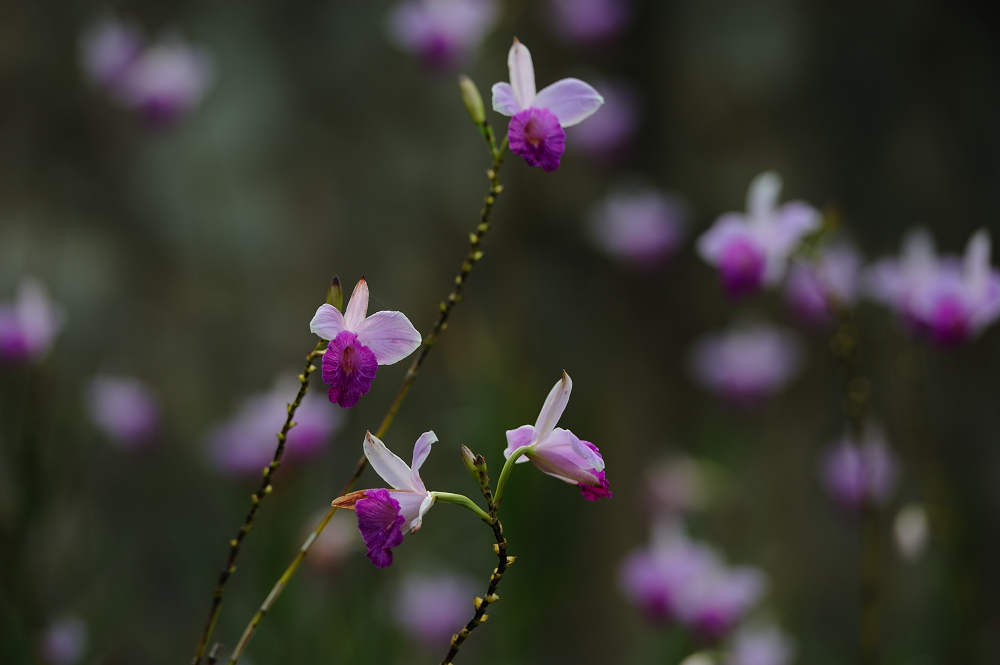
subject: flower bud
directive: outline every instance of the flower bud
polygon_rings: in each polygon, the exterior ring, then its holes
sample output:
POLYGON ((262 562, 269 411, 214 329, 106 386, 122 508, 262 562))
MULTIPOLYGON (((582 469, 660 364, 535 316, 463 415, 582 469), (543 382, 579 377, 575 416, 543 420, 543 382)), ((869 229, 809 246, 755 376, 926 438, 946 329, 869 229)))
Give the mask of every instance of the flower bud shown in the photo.
POLYGON ((343 290, 338 276, 334 276, 329 286, 326 300, 327 304, 331 305, 342 311, 343 309, 343 290))
POLYGON ((461 452, 462 460, 465 466, 474 479, 478 482, 479 478, 475 462, 475 455, 467 446, 463 445, 461 447, 461 452))
POLYGON ((469 77, 463 75, 459 77, 459 84, 463 101, 468 112, 473 121, 478 125, 482 125, 485 121, 485 113, 483 100, 479 91, 476 85, 469 77))

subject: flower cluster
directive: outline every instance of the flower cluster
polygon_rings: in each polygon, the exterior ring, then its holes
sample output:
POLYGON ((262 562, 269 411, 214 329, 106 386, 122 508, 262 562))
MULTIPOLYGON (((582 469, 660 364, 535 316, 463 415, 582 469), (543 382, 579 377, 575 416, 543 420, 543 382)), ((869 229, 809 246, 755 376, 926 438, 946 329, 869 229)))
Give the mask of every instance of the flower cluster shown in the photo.
POLYGON ((51 301, 43 284, 35 279, 25 278, 19 285, 16 298, 13 303, 0 303, 0 361, 21 363, 40 359, 47 354, 64 323, 63 309, 51 301))
POLYGON ((866 276, 867 289, 872 296, 892 308, 912 332, 942 346, 954 346, 971 340, 1000 317, 1000 271, 990 265, 991 241, 988 231, 980 230, 969 239, 964 256, 938 256, 931 235, 919 229, 905 236, 900 256, 882 259, 870 268, 866 276))
POLYGON ((197 106, 213 81, 213 70, 210 58, 204 50, 187 44, 176 37, 168 37, 146 47, 141 31, 134 23, 108 19, 93 26, 84 33, 80 41, 81 62, 88 77, 117 103, 135 112, 152 125, 160 127, 171 126, 197 106))

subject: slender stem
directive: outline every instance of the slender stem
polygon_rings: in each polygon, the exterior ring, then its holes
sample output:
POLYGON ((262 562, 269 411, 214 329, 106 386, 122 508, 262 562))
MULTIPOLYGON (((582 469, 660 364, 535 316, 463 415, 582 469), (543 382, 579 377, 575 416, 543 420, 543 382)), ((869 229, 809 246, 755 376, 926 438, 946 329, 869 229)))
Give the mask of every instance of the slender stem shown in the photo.
POLYGON ((497 485, 497 489, 495 494, 493 500, 497 507, 500 505, 505 485, 513 469, 514 465, 519 458, 524 455, 530 450, 530 446, 523 446, 516 449, 506 461, 502 469, 497 485))
MULTIPOLYGON (((492 156, 492 167, 487 172, 489 186, 480 215, 480 220, 474 232, 469 235, 470 244, 467 256, 454 280, 454 288, 445 301, 439 302, 439 315, 408 370, 398 391, 375 434, 376 438, 382 438, 391 425, 412 384, 418 376, 424 362, 440 335, 447 327, 451 311, 461 301, 466 281, 474 266, 483 256, 481 245, 483 239, 490 229, 490 220, 496 200, 502 191, 499 176, 508 144, 506 137, 498 148, 493 131, 488 121, 484 121, 480 127, 492 156)), ((249 623, 230 657, 228 665, 236 665, 262 621, 295 573, 311 547, 339 508, 331 506, 313 531, 299 549, 295 557, 275 584, 249 623)), ((342 496, 350 491, 367 465, 367 459, 363 454, 338 495, 342 496)))
POLYGON ((488 524, 492 525, 494 518, 485 512, 470 499, 464 495, 445 492, 430 492, 436 502, 445 503, 462 506, 474 513, 481 519, 488 524))
POLYGON ((298 376, 300 387, 294 400, 287 408, 287 415, 281 430, 277 435, 278 443, 271 463, 263 469, 262 479, 258 488, 251 496, 251 507, 235 538, 230 541, 229 553, 213 595, 211 608, 191 663, 195 665, 199 664, 206 649, 217 621, 227 583, 236 569, 235 565, 245 538, 251 530, 261 503, 272 491, 272 477, 280 466, 284 452, 288 433, 295 425, 294 416, 308 390, 311 375, 317 368, 313 363, 314 359, 321 356, 327 344, 326 340, 320 340, 313 351, 307 354, 303 373, 298 376))

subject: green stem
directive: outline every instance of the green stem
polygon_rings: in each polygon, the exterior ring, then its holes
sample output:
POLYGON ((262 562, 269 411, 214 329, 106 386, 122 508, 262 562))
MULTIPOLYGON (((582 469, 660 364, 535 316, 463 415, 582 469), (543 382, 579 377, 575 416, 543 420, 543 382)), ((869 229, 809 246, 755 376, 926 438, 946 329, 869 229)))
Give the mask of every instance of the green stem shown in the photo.
POLYGON ((430 492, 436 502, 445 503, 462 506, 474 513, 482 520, 491 526, 495 519, 484 511, 469 498, 463 495, 445 492, 430 492))
POLYGON ((518 458, 527 453, 531 449, 531 445, 519 447, 515 450, 506 461, 502 469, 497 485, 497 489, 494 495, 494 503, 498 509, 501 502, 504 489, 506 483, 518 458))
MULTIPOLYGON (((461 300, 466 281, 474 265, 482 258, 481 243, 490 228, 490 219, 497 198, 503 189, 499 181, 499 174, 508 145, 506 137, 498 149, 489 121, 484 121, 479 130, 486 136, 492 159, 492 167, 487 172, 489 186, 480 215, 480 221, 475 230, 469 237, 470 244, 467 256, 454 280, 454 286, 446 301, 439 302, 439 315, 430 333, 426 336, 395 397, 375 434, 376 438, 382 438, 390 427, 401 405, 441 332, 445 331, 452 310, 461 300)), ((339 508, 331 507, 304 543, 252 618, 231 656, 228 665, 236 665, 262 621, 295 573, 311 547, 339 508)), ((338 496, 346 495, 352 489, 367 465, 367 458, 362 455, 338 496)))
POLYGON ((294 416, 308 390, 311 375, 317 368, 313 363, 314 359, 322 355, 327 345, 327 340, 321 340, 307 356, 303 373, 299 375, 300 387, 294 401, 288 406, 286 419, 281 430, 277 435, 278 443, 271 463, 263 469, 263 477, 258 489, 251 496, 251 506, 242 526, 229 544, 229 553, 213 595, 210 611, 191 662, 194 665, 199 664, 206 649, 217 621, 227 583, 236 569, 235 565, 240 552, 242 543, 251 529, 261 503, 272 491, 272 477, 280 466, 284 452, 288 433, 295 425, 294 416))

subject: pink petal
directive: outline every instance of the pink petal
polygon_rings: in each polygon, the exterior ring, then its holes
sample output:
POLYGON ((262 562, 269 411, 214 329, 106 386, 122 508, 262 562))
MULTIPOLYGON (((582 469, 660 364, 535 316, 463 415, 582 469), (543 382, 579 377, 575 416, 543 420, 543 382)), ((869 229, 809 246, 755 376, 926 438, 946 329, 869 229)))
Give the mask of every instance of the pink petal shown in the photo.
POLYGON ((572 382, 568 374, 564 371, 561 380, 554 385, 547 397, 540 412, 534 428, 535 432, 535 441, 544 441, 554 429, 567 405, 572 388, 572 382))
POLYGON ((407 491, 418 491, 422 493, 423 489, 414 485, 412 481, 411 469, 405 462, 389 450, 380 439, 368 432, 363 445, 364 453, 375 472, 386 482, 395 489, 407 491))
MULTIPOLYGON (((403 313, 390 311, 380 311, 363 320, 356 329, 359 341, 372 351, 381 365, 393 364, 408 356, 420 346, 422 339, 420 334, 403 313)), ((350 313, 350 304, 347 311, 350 313)), ((353 305, 354 298, 350 301, 353 305)))
POLYGON ((329 304, 323 304, 317 309, 316 313, 310 323, 310 329, 313 333, 326 340, 334 340, 340 332, 344 330, 344 318, 340 311, 335 307, 329 304))
POLYGON ((520 111, 532 106, 536 93, 535 78, 532 60, 529 50, 515 38, 508 56, 508 63, 510 83, 517 106, 517 110, 520 111))
MULTIPOLYGON (((506 435, 508 445, 504 452, 505 459, 509 458, 512 453, 518 448, 530 445, 533 439, 534 429, 531 425, 525 425, 513 430, 507 430, 506 435)), ((529 460, 523 455, 514 463, 523 463, 529 460)))
POLYGON ((492 104, 494 111, 506 116, 514 116, 518 111, 517 104, 513 90, 509 83, 503 82, 494 84, 492 88, 492 104))
POLYGON ((566 128, 578 124, 596 112, 604 102, 603 97, 590 85, 578 79, 568 78, 559 81, 548 86, 538 93, 531 105, 537 108, 547 109, 557 117, 562 127, 566 128))
POLYGON ((360 327, 366 316, 367 312, 369 296, 369 290, 366 282, 363 277, 355 287, 344 314, 345 329, 355 332, 360 332, 360 327))

